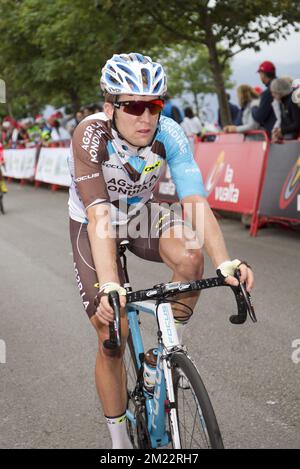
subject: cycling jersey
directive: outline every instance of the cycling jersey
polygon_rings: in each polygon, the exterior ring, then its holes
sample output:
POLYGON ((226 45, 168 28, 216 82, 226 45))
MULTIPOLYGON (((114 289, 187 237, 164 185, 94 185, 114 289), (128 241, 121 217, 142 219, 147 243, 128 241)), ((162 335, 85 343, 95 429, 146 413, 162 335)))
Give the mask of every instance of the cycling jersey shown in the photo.
POLYGON ((171 119, 161 115, 156 133, 153 140, 149 146, 140 148, 134 147, 120 137, 116 130, 111 126, 111 122, 104 113, 97 113, 86 118, 79 124, 74 133, 71 145, 69 164, 72 178, 69 201, 69 217, 78 222, 87 222, 86 209, 100 203, 111 203, 111 215, 113 224, 122 224, 127 222, 152 196, 153 189, 162 173, 165 163, 169 165, 171 173, 180 200, 188 195, 206 195, 200 171, 194 160, 188 141, 181 127, 171 119))

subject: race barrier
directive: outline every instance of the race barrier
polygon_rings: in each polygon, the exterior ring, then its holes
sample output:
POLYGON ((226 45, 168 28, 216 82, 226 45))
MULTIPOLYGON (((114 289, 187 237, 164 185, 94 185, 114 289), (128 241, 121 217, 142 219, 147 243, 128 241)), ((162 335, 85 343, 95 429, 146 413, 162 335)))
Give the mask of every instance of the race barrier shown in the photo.
POLYGON ((35 173, 36 155, 37 151, 36 146, 32 148, 22 149, 6 149, 3 151, 3 155, 5 166, 3 169, 3 173, 6 177, 11 178, 23 180, 26 179, 33 180, 35 173))
POLYGON ((258 228, 268 222, 273 221, 279 221, 300 222, 300 141, 286 141, 282 144, 271 144, 267 164, 262 194, 258 211, 251 230, 251 234, 256 235, 258 228))
POLYGON ((70 142, 68 139, 63 141, 52 142, 42 148, 41 145, 29 148, 7 149, 3 149, 3 157, 5 165, 3 169, 3 174, 9 179, 19 179, 22 185, 29 181, 34 181, 37 188, 41 183, 46 183, 51 185, 52 190, 56 190, 59 187, 69 187, 71 182, 70 173, 67 160, 68 158, 70 142))
MULTIPOLYGON (((201 171, 209 203, 211 208, 225 212, 235 212, 251 216, 250 229, 250 234, 256 237, 258 229, 266 223, 275 221, 300 222, 300 140, 278 144, 270 144, 267 134, 261 131, 255 131, 242 134, 208 134, 202 139, 196 139, 194 157, 201 171)), ((175 185, 172 180, 168 166, 156 187, 155 195, 158 200, 171 203, 178 201, 175 185)))
MULTIPOLYGON (((205 188, 207 193, 207 198, 211 208, 224 211, 235 212, 252 216, 251 224, 255 223, 262 187, 262 183, 266 165, 269 148, 269 140, 267 134, 261 131, 256 131, 243 134, 208 134, 202 139, 196 139, 194 157, 201 171, 205 188)), ((172 181, 169 168, 156 186, 156 199, 167 202, 174 202, 178 200, 175 187, 172 181)))
POLYGON ((52 184, 54 190, 56 185, 57 186, 69 187, 71 183, 71 178, 68 163, 69 148, 64 148, 60 147, 56 148, 46 148, 42 147, 40 153, 39 157, 35 177, 36 182, 42 182, 52 184))

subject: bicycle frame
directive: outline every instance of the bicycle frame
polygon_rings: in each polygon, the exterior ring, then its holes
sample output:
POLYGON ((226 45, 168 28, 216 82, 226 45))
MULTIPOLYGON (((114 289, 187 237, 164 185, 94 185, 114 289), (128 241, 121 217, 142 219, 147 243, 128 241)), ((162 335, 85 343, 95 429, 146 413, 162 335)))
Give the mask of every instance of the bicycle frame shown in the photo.
MULTIPOLYGON (((153 396, 144 391, 146 402, 146 407, 148 418, 148 432, 150 436, 152 448, 167 445, 170 440, 165 427, 165 418, 166 412, 165 405, 166 401, 174 403, 175 399, 172 381, 171 369, 169 365, 168 354, 181 349, 178 338, 173 316, 172 309, 169 303, 162 303, 158 305, 152 302, 139 302, 127 304, 127 309, 128 319, 133 341, 136 360, 139 369, 142 365, 140 357, 144 354, 144 349, 138 319, 137 312, 144 312, 153 315, 157 319, 162 335, 158 342, 158 354, 156 372, 156 380, 154 394, 153 396)), ((180 448, 180 444, 177 419, 176 414, 176 409, 171 406, 170 413, 170 424, 173 435, 178 435, 175 444, 175 448, 180 448)), ((136 426, 135 416, 127 410, 127 418, 136 426)))

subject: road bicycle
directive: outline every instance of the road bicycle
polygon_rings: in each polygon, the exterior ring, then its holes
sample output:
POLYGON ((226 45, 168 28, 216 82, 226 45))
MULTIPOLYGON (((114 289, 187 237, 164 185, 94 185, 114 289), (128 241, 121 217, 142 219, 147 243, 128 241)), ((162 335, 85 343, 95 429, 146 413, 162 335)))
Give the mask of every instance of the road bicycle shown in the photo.
MULTIPOLYGON (((120 243, 119 252, 126 282, 127 302, 126 309, 130 330, 124 357, 124 362, 127 374, 128 406, 127 413, 129 434, 134 448, 161 448, 188 449, 205 448, 220 449, 224 447, 221 434, 210 399, 194 362, 188 353, 187 348, 179 343, 171 307, 172 297, 176 295, 176 302, 180 293, 192 292, 215 287, 226 286, 224 279, 219 277, 183 282, 175 282, 160 284, 148 289, 133 292, 129 281, 125 251, 128 241, 120 243), (149 389, 148 369, 141 331, 140 313, 151 314, 157 320, 157 343, 151 354, 155 357, 153 389, 149 389)), ((257 321, 251 298, 241 281, 238 287, 231 287, 237 302, 238 313, 230 317, 231 324, 240 324, 245 323, 248 313, 253 322, 257 321)), ((114 310, 115 318, 109 325, 110 337, 104 343, 104 348, 117 349, 121 344, 119 297, 117 292, 110 292, 109 297, 110 303, 114 310)), ((239 279, 239 270, 235 275, 239 279)))

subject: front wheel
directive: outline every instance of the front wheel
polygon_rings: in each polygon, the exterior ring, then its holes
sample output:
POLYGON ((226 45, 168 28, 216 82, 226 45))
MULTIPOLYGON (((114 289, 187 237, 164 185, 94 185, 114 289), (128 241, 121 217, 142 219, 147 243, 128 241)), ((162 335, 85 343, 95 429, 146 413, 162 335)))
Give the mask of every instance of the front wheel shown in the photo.
POLYGON ((204 448, 213 449, 223 449, 224 447, 221 435, 214 411, 207 392, 200 376, 196 368, 188 356, 183 353, 174 353, 170 359, 172 371, 174 392, 175 396, 175 403, 181 448, 190 449, 200 449, 204 448))

